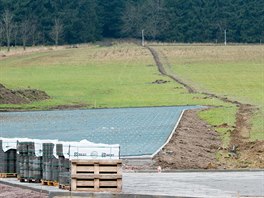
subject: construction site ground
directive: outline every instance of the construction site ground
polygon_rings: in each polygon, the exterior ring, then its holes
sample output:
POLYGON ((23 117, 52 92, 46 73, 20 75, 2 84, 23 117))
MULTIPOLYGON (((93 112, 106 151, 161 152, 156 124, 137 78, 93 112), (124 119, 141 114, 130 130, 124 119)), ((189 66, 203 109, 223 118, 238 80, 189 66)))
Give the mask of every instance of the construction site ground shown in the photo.
MULTIPOLYGON (((236 145, 238 149, 238 155, 229 155, 229 148, 222 148, 220 139, 214 128, 199 118, 197 114, 197 110, 190 110, 185 113, 175 133, 168 144, 155 156, 153 161, 149 160, 140 160, 128 163, 124 161, 125 170, 133 172, 139 170, 151 169, 155 171, 158 166, 165 170, 176 169, 239 169, 264 168, 264 145, 263 140, 252 142, 243 139, 243 133, 250 131, 250 127, 247 121, 251 119, 254 111, 254 107, 249 105, 223 98, 210 93, 203 93, 208 97, 217 98, 231 104, 236 104, 238 108, 236 119, 235 127, 232 134, 230 146, 236 145), (216 153, 225 153, 223 159, 216 159, 216 153)), ((198 172, 175 172, 156 174, 158 173, 125 173, 123 177, 123 192, 119 195, 138 194, 145 195, 195 197, 264 197, 264 171, 240 171, 236 172, 232 171, 224 172, 220 171, 198 172)), ((3 197, 7 198, 26 197, 55 197, 61 193, 66 197, 72 195, 72 192, 62 191, 55 187, 43 186, 36 184, 21 183, 14 179, 0 179, 0 198, 3 197), (14 186, 20 187, 10 187, 10 183, 14 186), (1 184, 6 182, 7 185, 1 184)), ((0 83, 0 94, 2 94, 2 103, 13 104, 21 104, 49 98, 44 92, 35 90, 12 91, 7 89, 0 83)), ((174 80, 181 84, 192 93, 195 92, 192 88, 172 75, 167 74, 159 58, 159 54, 154 49, 150 49, 161 73, 169 76, 174 80)), ((97 194, 93 197, 112 197, 109 195, 101 194, 97 194)), ((59 109, 66 109, 70 107, 64 106, 59 109)))

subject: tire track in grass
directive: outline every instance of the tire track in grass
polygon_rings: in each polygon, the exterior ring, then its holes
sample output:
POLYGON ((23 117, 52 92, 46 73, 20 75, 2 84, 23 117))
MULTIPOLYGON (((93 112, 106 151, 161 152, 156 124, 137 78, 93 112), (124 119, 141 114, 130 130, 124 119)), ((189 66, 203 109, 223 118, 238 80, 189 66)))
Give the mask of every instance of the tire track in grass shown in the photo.
POLYGON ((157 51, 152 48, 148 46, 145 47, 151 52, 151 53, 157 66, 160 73, 169 77, 175 81, 182 85, 187 89, 189 93, 197 93, 197 92, 194 88, 190 86, 185 83, 174 74, 172 74, 166 71, 159 57, 159 55, 157 51))
MULTIPOLYGON (((235 127, 231 133, 231 140, 229 144, 229 152, 234 153, 237 157, 243 152, 247 155, 242 157, 246 159, 243 161, 249 160, 254 161, 254 153, 253 155, 254 150, 258 150, 258 148, 254 148, 254 145, 249 148, 247 146, 250 141, 250 132, 252 127, 250 121, 254 114, 258 109, 258 108, 250 104, 244 104, 238 101, 234 100, 211 93, 205 92, 200 92, 191 86, 186 83, 175 74, 171 71, 166 70, 160 58, 159 52, 152 47, 146 45, 146 47, 151 53, 160 73, 170 78, 183 86, 187 89, 189 93, 203 94, 209 97, 218 99, 224 102, 236 105, 238 108, 236 115, 235 127), (250 156, 251 154, 252 152, 252 156, 250 156), (238 152, 239 149, 239 154, 238 152)), ((255 141, 256 147, 264 141, 255 141)), ((257 159, 257 160, 262 167, 263 165, 262 159, 257 159)), ((169 64, 167 57, 163 54, 166 64, 169 64)), ((241 163, 237 165, 241 168, 241 163)))

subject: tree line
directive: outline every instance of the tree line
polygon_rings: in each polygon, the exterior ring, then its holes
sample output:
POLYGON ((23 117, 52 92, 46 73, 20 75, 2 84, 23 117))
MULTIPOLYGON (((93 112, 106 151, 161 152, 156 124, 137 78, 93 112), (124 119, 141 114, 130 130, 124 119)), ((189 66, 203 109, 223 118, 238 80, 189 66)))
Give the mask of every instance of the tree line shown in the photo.
POLYGON ((182 42, 224 42, 224 32, 226 32, 228 42, 258 43, 264 41, 264 1, 256 0, 146 0, 52 0, 0 0, 0 45, 23 45, 25 49, 26 45, 65 44, 70 44, 91 42, 99 40, 103 38, 140 38, 143 29, 147 40, 182 42))

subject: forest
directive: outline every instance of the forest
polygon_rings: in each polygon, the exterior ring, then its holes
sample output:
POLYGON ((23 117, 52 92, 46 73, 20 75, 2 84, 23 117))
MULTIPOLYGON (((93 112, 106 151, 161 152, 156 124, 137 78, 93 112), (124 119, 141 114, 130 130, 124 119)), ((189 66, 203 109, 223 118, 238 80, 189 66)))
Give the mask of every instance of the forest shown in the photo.
POLYGON ((224 32, 229 43, 260 43, 264 41, 264 0, 74 0, 0 0, 0 46, 6 45, 9 46, 20 45, 27 46, 56 44, 54 45, 84 43, 97 41, 106 38, 140 38, 143 30, 145 38, 152 41, 174 42, 191 43, 195 42, 224 43, 224 32))

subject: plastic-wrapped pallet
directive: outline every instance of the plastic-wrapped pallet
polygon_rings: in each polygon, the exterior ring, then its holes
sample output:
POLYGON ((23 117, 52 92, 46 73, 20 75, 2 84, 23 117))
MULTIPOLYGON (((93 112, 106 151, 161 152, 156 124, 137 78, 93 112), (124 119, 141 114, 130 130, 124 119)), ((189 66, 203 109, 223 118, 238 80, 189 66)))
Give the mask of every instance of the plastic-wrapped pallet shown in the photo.
POLYGON ((19 175, 21 181, 39 181, 42 177, 42 157, 40 156, 36 156, 35 149, 35 143, 34 141, 30 141, 30 139, 27 139, 27 141, 21 140, 18 141, 17 152, 17 156, 18 164, 17 162, 18 167, 17 169, 18 177, 19 175))
POLYGON ((18 150, 20 163, 19 164, 20 168, 20 172, 19 176, 21 180, 26 181, 28 181, 33 178, 32 162, 34 155, 34 142, 18 142, 18 150))
POLYGON ((20 172, 19 170, 20 174, 19 175, 20 179, 28 179, 28 172, 29 170, 28 163, 27 142, 19 142, 18 145, 19 161, 19 166, 20 172))
POLYGON ((108 145, 110 144, 99 144, 90 142, 86 140, 82 140, 79 142, 70 142, 54 140, 43 140, 23 138, 2 138, 0 137, 3 141, 2 146, 4 152, 5 152, 10 149, 17 149, 17 142, 34 142, 35 154, 35 156, 42 156, 45 149, 43 147, 43 143, 53 144, 52 149, 49 151, 52 152, 54 157, 58 159, 60 155, 71 160, 74 159, 119 159, 120 152, 119 154, 120 149, 118 144, 108 145), (60 150, 57 149, 55 145, 60 145, 60 150))
POLYGON ((63 161, 59 161, 61 162, 61 166, 64 167, 60 170, 59 177, 59 182, 62 186, 63 185, 69 186, 70 184, 70 178, 71 180, 70 173, 70 160, 66 158, 65 157, 63 161))
POLYGON ((7 169, 7 173, 14 173, 18 172, 16 170, 16 157, 17 159, 16 153, 16 149, 8 149, 10 150, 6 151, 6 155, 7 169))
POLYGON ((39 157, 35 155, 35 144, 33 140, 32 139, 24 138, 0 138, 1 145, 0 146, 0 172, 9 173, 17 173, 17 174, 21 179, 26 180, 32 179, 36 180, 37 179, 41 179, 41 174, 38 172, 41 172, 41 169, 39 168, 41 164, 41 159, 39 159, 39 157))
POLYGON ((90 142, 86 140, 83 140, 79 142, 65 142, 59 141, 59 143, 63 144, 63 155, 67 158, 71 160, 76 159, 96 159, 98 160, 103 159, 101 160, 110 159, 119 159, 120 155, 120 146, 117 144, 111 144, 113 145, 105 144, 98 144, 90 142))
POLYGON ((40 181, 42 178, 42 157, 41 157, 36 156, 32 157, 32 162, 31 166, 32 170, 32 179, 36 181, 40 181))
POLYGON ((70 160, 66 158, 65 157, 63 154, 63 144, 59 143, 61 144, 56 144, 56 153, 58 157, 58 163, 59 175, 59 179, 58 181, 60 185, 70 186, 70 160))
POLYGON ((53 149, 54 151, 54 144, 52 143, 43 143, 43 156, 42 160, 43 164, 43 174, 42 179, 45 180, 51 181, 53 177, 52 176, 52 162, 53 158, 55 158, 53 154, 54 153, 53 149))
POLYGON ((13 141, 6 141, 6 139, 0 138, 0 173, 16 173, 16 141, 12 140, 13 141))
POLYGON ((6 173, 7 171, 7 165, 6 154, 3 149, 3 142, 0 138, 0 173, 6 173))
POLYGON ((119 159, 119 145, 97 144, 84 140, 77 142, 66 142, 55 140, 45 140, 22 138, 0 138, 0 172, 13 171, 19 172, 19 177, 26 181, 39 180, 56 181, 61 183, 59 184, 69 185, 70 181, 70 161, 76 159, 92 159, 94 160, 119 159))

